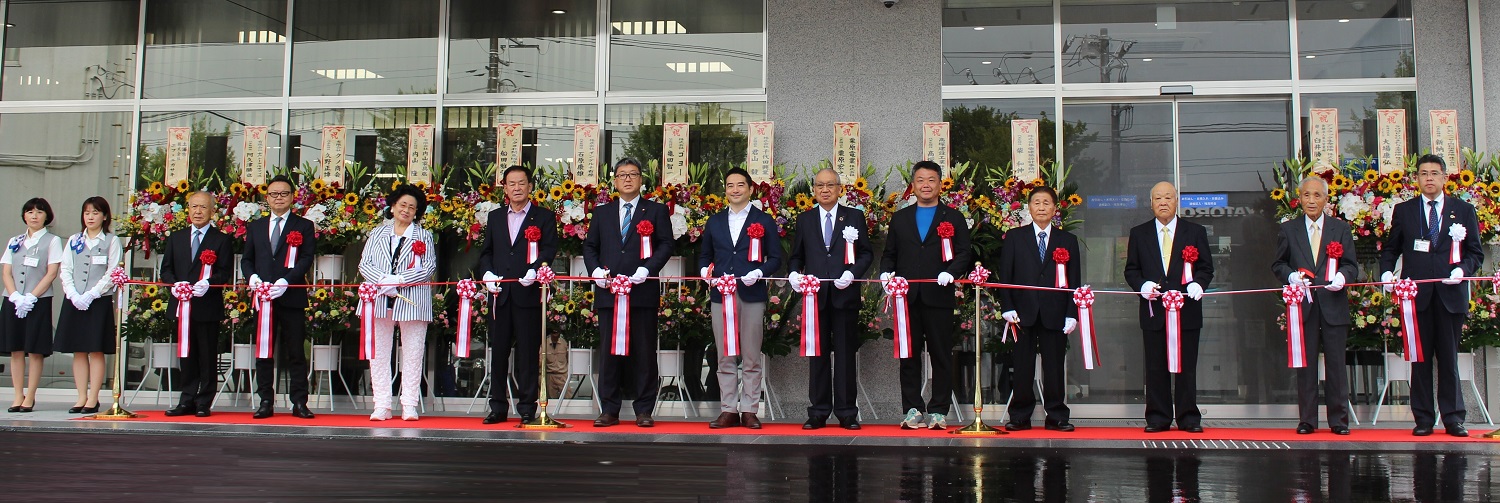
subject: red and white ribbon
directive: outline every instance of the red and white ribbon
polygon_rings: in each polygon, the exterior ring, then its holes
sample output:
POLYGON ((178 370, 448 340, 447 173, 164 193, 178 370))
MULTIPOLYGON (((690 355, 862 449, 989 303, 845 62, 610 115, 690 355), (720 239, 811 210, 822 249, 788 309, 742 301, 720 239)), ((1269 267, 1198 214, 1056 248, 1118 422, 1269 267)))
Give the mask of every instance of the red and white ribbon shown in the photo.
POLYGON ((1167 361, 1169 373, 1181 373, 1182 369, 1181 328, 1181 316, 1180 311, 1185 303, 1183 293, 1176 290, 1169 290, 1162 294, 1162 300, 1167 313, 1166 325, 1167 361))
POLYGON ((967 279, 973 283, 979 283, 981 284, 987 281, 991 273, 990 271, 983 267, 981 263, 976 262, 975 267, 968 275, 967 279))
POLYGON ((534 263, 538 260, 539 254, 539 241, 541 237, 541 232, 538 226, 528 226, 524 232, 524 238, 528 241, 527 250, 527 264, 534 263))
POLYGON ((722 299, 722 306, 724 343, 721 349, 724 356, 731 357, 740 355, 740 343, 739 318, 735 296, 738 281, 733 274, 726 274, 711 280, 711 284, 720 292, 722 299))
POLYGON ((609 291, 615 295, 613 324, 611 328, 609 342, 610 354, 620 356, 629 356, 630 320, 630 314, 629 297, 632 286, 629 277, 618 275, 609 280, 609 291))
POLYGON ((1055 288, 1068 288, 1067 272, 1066 265, 1070 259, 1070 252, 1065 248, 1056 248, 1053 253, 1052 258, 1055 263, 1055 288))
POLYGON ((951 242, 951 238, 941 238, 942 257, 942 261, 950 261, 954 259, 951 242))
POLYGON ((172 286, 172 295, 178 300, 177 313, 178 357, 183 358, 189 357, 189 333, 191 317, 191 302, 193 291, 192 283, 180 282, 172 286))
POLYGON ((752 262, 764 262, 764 257, 762 247, 762 239, 765 234, 765 229, 763 225, 759 223, 754 223, 749 225, 746 230, 747 236, 751 238, 749 246, 749 256, 748 260, 752 262))
POLYGON ((211 276, 212 266, 216 263, 217 255, 215 251, 211 250, 206 250, 202 252, 201 251, 199 259, 203 266, 201 270, 200 280, 207 280, 211 276))
POLYGON ((844 265, 853 265, 855 262, 855 246, 853 242, 847 241, 846 240, 844 250, 844 265))
POLYGON ((894 306, 894 357, 899 358, 910 358, 914 356, 912 337, 907 297, 910 287, 908 280, 899 276, 889 279, 884 289, 888 295, 886 307, 888 313, 894 306))
MULTIPOLYGON (((544 285, 553 283, 556 278, 556 274, 550 266, 545 264, 536 269, 538 270, 534 281, 544 285)), ((544 303, 548 299, 543 299, 544 303)))
POLYGON ((946 262, 954 259, 952 248, 951 239, 955 234, 954 226, 949 222, 942 222, 937 226, 937 231, 941 241, 942 260, 946 262))
POLYGON ((1461 241, 1455 241, 1450 244, 1450 265, 1455 265, 1461 263, 1461 241))
POLYGON ((1189 245, 1184 247, 1182 252, 1183 264, 1183 271, 1182 284, 1186 285, 1194 282, 1193 273, 1193 265, 1199 258, 1199 251, 1195 246, 1189 245))
MULTIPOLYGON (((122 267, 116 266, 109 271, 109 276, 115 290, 116 296, 116 309, 125 309, 127 300, 123 290, 124 285, 129 281, 129 275, 122 267)), ((1497 272, 1497 277, 1500 277, 1500 272, 1497 272)))
POLYGON ((291 268, 295 266, 296 259, 298 246, 288 246, 284 267, 291 268))
POLYGON ((1307 364, 1307 357, 1305 353, 1303 323, 1302 304, 1305 297, 1309 294, 1303 283, 1295 282, 1283 287, 1282 294, 1286 307, 1287 324, 1286 329, 1288 349, 1288 364, 1290 368, 1305 368, 1307 364))
POLYGON ((375 356, 375 346, 374 342, 375 332, 376 305, 375 301, 378 296, 379 287, 369 282, 359 284, 358 293, 360 304, 360 343, 359 360, 372 360, 375 356))
POLYGON ((1498 268, 1494 274, 1491 279, 1492 289, 1492 293, 1500 295, 1500 268, 1498 268))
POLYGON ((462 279, 457 284, 456 288, 459 301, 457 316, 457 329, 454 349, 456 358, 468 358, 470 354, 471 327, 473 314, 472 301, 481 295, 475 281, 471 279, 462 279))
POLYGON ((1099 358, 1092 309, 1095 300, 1095 296, 1090 286, 1086 285, 1074 290, 1073 301, 1078 308, 1078 324, 1085 367, 1088 370, 1093 370, 1098 364, 1099 358))
POLYGON ((251 298, 257 310, 256 347, 256 358, 261 359, 272 358, 274 354, 272 350, 272 342, 273 312, 271 291, 272 283, 262 282, 251 290, 251 298))
POLYGON ((820 342, 821 331, 819 315, 818 293, 822 284, 817 277, 809 275, 803 275, 800 280, 799 286, 804 296, 802 316, 800 354, 805 357, 821 356, 821 349, 820 342))
POLYGON ((640 238, 640 250, 641 248, 640 259, 645 260, 651 258, 652 254, 651 243, 651 237, 654 232, 654 224, 648 220, 643 220, 638 223, 636 227, 637 233, 640 238))
POLYGON ((1338 270, 1338 261, 1344 253, 1342 243, 1336 241, 1331 242, 1327 245, 1326 254, 1328 259, 1325 270, 1325 281, 1332 282, 1338 270))
POLYGON ((1397 299, 1401 318, 1402 337, 1403 341, 1404 357, 1407 362, 1423 362, 1424 360, 1419 333, 1415 301, 1418 291, 1418 285, 1411 279, 1399 279, 1393 287, 1393 295, 1397 299))

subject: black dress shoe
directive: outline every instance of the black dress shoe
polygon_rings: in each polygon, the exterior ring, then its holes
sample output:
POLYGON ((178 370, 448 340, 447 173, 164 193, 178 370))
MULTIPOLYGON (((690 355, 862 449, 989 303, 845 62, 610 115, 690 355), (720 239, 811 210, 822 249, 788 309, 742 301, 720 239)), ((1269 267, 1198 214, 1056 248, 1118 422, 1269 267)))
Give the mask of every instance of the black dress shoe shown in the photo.
POLYGON ((1010 431, 1020 431, 1029 430, 1033 427, 1028 423, 1023 423, 1012 421, 1004 424, 1004 429, 1010 431))
POLYGON ((1305 423, 1299 423, 1296 429, 1296 433, 1302 435, 1311 434, 1315 432, 1316 428, 1309 424, 1305 423))
POLYGON ((740 426, 741 425, 740 416, 739 414, 732 412, 722 412, 718 417, 709 423, 710 429, 717 429, 740 426))
POLYGON ((273 410, 273 403, 268 401, 262 401, 252 416, 255 419, 263 419, 272 417, 274 413, 273 410))
POLYGON ((210 417, 211 415, 210 407, 206 406, 202 406, 197 408, 194 415, 199 418, 210 417))
POLYGON ((81 413, 86 414, 94 414, 98 413, 100 408, 99 405, 96 405, 92 407, 86 407, 82 408, 81 413))
POLYGON ((1075 430, 1075 426, 1073 424, 1065 422, 1059 423, 1051 423, 1049 422, 1043 427, 1047 430, 1066 432, 1071 432, 1075 430))
POLYGON ((194 413, 194 408, 187 405, 181 404, 165 411, 163 415, 170 417, 174 417, 190 415, 194 413))
POLYGON ((523 414, 518 418, 521 423, 532 423, 535 419, 535 415, 527 415, 523 414))
POLYGON ((807 430, 813 430, 823 428, 826 424, 826 418, 810 418, 803 424, 802 429, 807 430))
POLYGON ((1144 428, 1144 433, 1160 433, 1168 431, 1169 427, 1165 426, 1157 426, 1149 425, 1144 428))
POLYGON ((762 424, 756 413, 748 412, 742 412, 740 415, 740 423, 747 428, 752 429, 762 429, 762 424))
POLYGON ((1330 428, 1333 433, 1337 435, 1349 435, 1351 430, 1347 427, 1341 427, 1335 426, 1330 428))
POLYGON ((84 408, 85 407, 79 406, 75 406, 68 409, 68 413, 71 414, 78 414, 82 412, 84 408))
POLYGON ((601 414, 593 423, 593 427, 605 427, 617 425, 620 423, 617 415, 611 414, 601 414))
POLYGON ((1415 436, 1430 436, 1433 432, 1433 426, 1416 426, 1411 433, 1415 436))
POLYGON ((17 405, 8 408, 7 411, 9 413, 15 413, 20 412, 21 406, 17 405))
POLYGON ((1457 437, 1468 437, 1469 434, 1465 426, 1461 424, 1453 425, 1445 427, 1447 435, 1457 437))
POLYGON ((640 415, 637 415, 635 422, 637 426, 645 428, 654 427, 654 419, 648 414, 644 414, 640 415))
POLYGON ((845 418, 839 418, 840 425, 843 429, 850 430, 860 430, 861 426, 857 417, 852 416, 845 418))
POLYGON ((494 424, 506 422, 508 419, 507 415, 496 412, 491 412, 482 420, 482 424, 494 424))
POLYGON ((291 414, 295 417, 303 419, 313 419, 315 416, 305 404, 294 404, 291 409, 291 414))
POLYGON ((1205 431, 1201 425, 1193 425, 1186 427, 1179 427, 1180 430, 1190 433, 1202 433, 1205 431))

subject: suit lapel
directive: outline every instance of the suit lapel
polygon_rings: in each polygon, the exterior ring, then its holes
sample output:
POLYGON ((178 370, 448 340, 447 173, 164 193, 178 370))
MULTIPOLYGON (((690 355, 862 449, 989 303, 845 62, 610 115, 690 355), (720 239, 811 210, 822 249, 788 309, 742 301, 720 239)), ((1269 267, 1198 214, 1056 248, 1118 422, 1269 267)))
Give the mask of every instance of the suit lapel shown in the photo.
MULTIPOLYGON (((1307 227, 1309 223, 1305 215, 1296 220, 1298 223, 1293 231, 1294 245, 1296 251, 1300 256, 1302 262, 1317 265, 1317 262, 1313 256, 1307 227)), ((1327 221, 1323 223, 1326 232, 1327 221)))
MULTIPOLYGON (((500 238, 504 239, 506 244, 513 247, 515 245, 510 240, 509 217, 510 207, 508 202, 506 205, 501 208, 503 211, 501 220, 498 227, 500 238)), ((528 207, 528 218, 531 210, 528 207)))

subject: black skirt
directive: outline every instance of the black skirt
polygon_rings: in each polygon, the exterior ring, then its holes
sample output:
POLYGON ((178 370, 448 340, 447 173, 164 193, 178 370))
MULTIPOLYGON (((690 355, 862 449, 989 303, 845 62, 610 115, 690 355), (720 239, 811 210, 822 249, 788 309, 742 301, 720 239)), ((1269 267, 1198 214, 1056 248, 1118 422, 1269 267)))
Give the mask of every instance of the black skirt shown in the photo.
POLYGON ((80 311, 69 301, 64 300, 57 326, 54 351, 64 353, 77 353, 100 352, 107 354, 114 354, 116 350, 113 296, 105 296, 93 301, 85 311, 80 311))
POLYGON ((52 297, 39 297, 33 309, 26 318, 17 318, 15 305, 6 299, 0 307, 0 351, 8 353, 23 351, 27 353, 48 356, 52 353, 53 338, 52 297))

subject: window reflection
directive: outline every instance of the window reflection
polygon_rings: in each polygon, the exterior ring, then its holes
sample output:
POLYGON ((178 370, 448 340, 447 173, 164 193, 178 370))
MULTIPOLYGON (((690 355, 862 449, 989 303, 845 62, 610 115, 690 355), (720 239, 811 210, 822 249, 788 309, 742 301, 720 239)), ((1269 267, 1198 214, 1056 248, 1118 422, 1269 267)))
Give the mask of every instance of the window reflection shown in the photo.
MULTIPOLYGON (((1039 158, 1045 163, 1056 159, 1055 122, 1056 113, 1054 100, 1047 98, 1033 99, 945 100, 944 120, 950 123, 953 163, 969 163, 984 166, 1003 166, 1011 161, 1011 121, 1017 119, 1038 119, 1039 158)), ((1075 140, 1085 138, 1087 125, 1079 122, 1065 125, 1065 137, 1075 140)), ((1082 148, 1082 143, 1071 143, 1068 148, 1082 148)))
POLYGON ((90 100, 135 98, 135 63, 139 5, 137 1, 69 0, 37 1, 12 0, 6 6, 6 19, 3 86, 0 90, 0 100, 90 100))
POLYGON ((593 105, 544 105, 538 106, 472 107, 447 107, 445 117, 444 164, 456 169, 485 168, 496 163, 496 145, 497 129, 498 124, 517 123, 522 125, 521 155, 522 164, 540 168, 566 167, 573 163, 573 125, 597 122, 597 107, 593 105))
POLYGON ((942 47, 944 60, 943 85, 1037 84, 1054 82, 1055 64, 1053 57, 1053 2, 1049 0, 1006 1, 1002 0, 946 0, 943 15, 942 47))
POLYGON ((1092 0, 1064 0, 1061 9, 1063 37, 1063 80, 1067 83, 1104 83, 1164 81, 1290 79, 1288 15, 1285 1, 1234 0, 1100 3, 1092 0))
POLYGON ((685 103, 610 105, 605 108, 606 126, 606 150, 603 154, 605 159, 631 157, 644 162, 659 160, 663 149, 663 123, 690 123, 688 152, 689 162, 721 166, 738 165, 745 162, 748 145, 747 123, 765 120, 766 111, 764 102, 745 102, 741 103, 685 103))
POLYGON ((347 126, 344 158, 346 167, 358 166, 367 171, 367 176, 358 180, 348 179, 345 187, 361 187, 373 180, 394 180, 407 163, 408 143, 408 128, 414 124, 434 124, 436 120, 435 108, 321 109, 292 110, 286 148, 287 156, 284 166, 318 167, 322 154, 323 127, 329 125, 347 126))
POLYGON ((1307 127, 1309 110, 1313 108, 1336 108, 1339 112, 1338 146, 1342 164, 1355 159, 1378 156, 1377 125, 1376 118, 1378 109, 1405 109, 1407 122, 1407 152, 1420 152, 1415 146, 1417 135, 1417 115, 1415 103, 1415 93, 1410 91, 1391 91, 1368 93, 1303 94, 1301 115, 1302 121, 1303 157, 1307 157, 1308 135, 1307 127))
POLYGON ((1410 0, 1363 0, 1358 2, 1298 1, 1299 60, 1301 77, 1305 79, 1414 77, 1412 12, 1410 0))
POLYGON ((611 3, 610 90, 755 89, 764 87, 762 66, 764 41, 763 2, 734 0, 637 0, 611 3))
POLYGON ((563 2, 512 2, 498 3, 486 0, 455 0, 451 3, 448 84, 450 93, 493 93, 516 92, 591 91, 595 89, 597 25, 597 3, 592 0, 575 0, 563 2))
POLYGON ((191 131, 190 165, 194 174, 210 173, 222 180, 240 180, 245 144, 244 128, 248 126, 268 126, 265 142, 266 167, 273 171, 281 166, 283 161, 282 149, 281 110, 142 112, 138 151, 141 166, 141 174, 162 172, 165 164, 168 127, 189 127, 191 131))
MULTIPOLYGON (((119 213, 124 206, 131 161, 131 112, 104 112, 100 113, 13 113, 0 117, 0 173, 4 173, 5 183, 0 185, 0 199, 14 205, 33 197, 43 197, 49 200, 55 213, 53 232, 65 236, 78 231, 80 204, 87 197, 100 195, 108 199, 112 207, 119 213)), ((0 226, 0 231, 12 235, 20 233, 24 227, 18 219, 10 219, 0 226)))
POLYGON ((293 41, 292 96, 322 96, 426 94, 436 93, 437 41, 439 5, 429 0, 324 0, 295 3, 293 41))
POLYGON ((283 94, 283 66, 285 52, 286 0, 154 0, 147 11, 146 28, 146 53, 143 97, 150 98, 279 96, 283 94))

